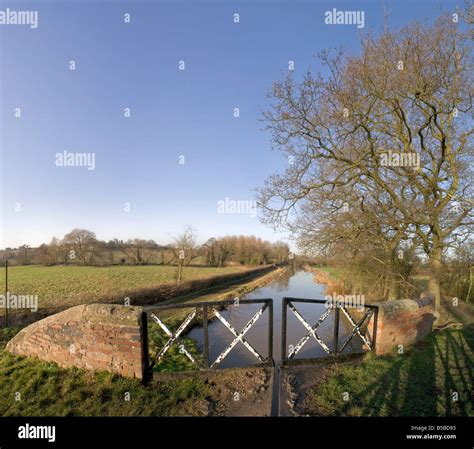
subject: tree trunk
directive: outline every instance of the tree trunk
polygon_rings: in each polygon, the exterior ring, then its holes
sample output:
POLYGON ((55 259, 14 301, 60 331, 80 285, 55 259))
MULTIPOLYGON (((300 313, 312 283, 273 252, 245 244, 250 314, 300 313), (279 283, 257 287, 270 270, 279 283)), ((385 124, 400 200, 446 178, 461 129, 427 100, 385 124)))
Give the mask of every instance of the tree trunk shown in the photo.
POLYGON ((430 257, 430 264, 429 287, 429 291, 434 294, 435 298, 435 316, 436 320, 434 324, 439 324, 440 320, 441 304, 440 283, 442 263, 441 259, 442 253, 441 247, 434 247, 434 248, 430 257))

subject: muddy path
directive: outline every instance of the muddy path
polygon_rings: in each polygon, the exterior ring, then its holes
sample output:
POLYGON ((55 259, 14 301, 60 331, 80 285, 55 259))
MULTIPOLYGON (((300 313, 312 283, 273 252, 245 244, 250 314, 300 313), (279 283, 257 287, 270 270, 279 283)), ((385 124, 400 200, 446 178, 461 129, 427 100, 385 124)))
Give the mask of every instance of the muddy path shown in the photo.
POLYGON ((192 409, 182 410, 182 416, 271 416, 274 368, 268 367, 254 367, 238 368, 192 372, 166 373, 154 373, 153 383, 164 383, 178 379, 198 379, 203 381, 207 391, 206 399, 194 403, 192 409))

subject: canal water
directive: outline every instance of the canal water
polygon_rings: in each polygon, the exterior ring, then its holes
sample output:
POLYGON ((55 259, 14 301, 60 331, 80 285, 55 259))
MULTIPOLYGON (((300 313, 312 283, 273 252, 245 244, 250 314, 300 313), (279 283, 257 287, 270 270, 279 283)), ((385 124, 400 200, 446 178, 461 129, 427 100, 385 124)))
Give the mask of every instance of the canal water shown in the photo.
MULTIPOLYGON (((288 297, 318 299, 324 300, 324 285, 315 283, 313 273, 302 271, 296 271, 273 282, 266 286, 253 291, 240 299, 257 299, 272 298, 274 310, 273 347, 273 358, 278 366, 281 359, 281 337, 282 297, 288 297)), ((218 320, 209 321, 209 353, 211 362, 215 360, 219 355, 232 341, 234 337, 229 330, 218 320)), ((235 328, 238 334, 245 324, 250 320, 263 304, 241 304, 237 306, 231 306, 219 313, 235 328)), ((264 313, 245 335, 244 337, 263 357, 267 357, 268 333, 268 308, 264 313)), ((221 368, 242 367, 258 363, 257 359, 242 343, 238 343, 217 367, 221 368)), ((294 346, 307 334, 307 330, 289 308, 287 314, 287 355, 290 344, 294 346)), ((312 326, 326 310, 325 304, 316 304, 294 303, 296 308, 308 323, 312 326)), ((324 357, 328 355, 312 336, 296 355, 294 359, 305 358, 324 357)), ((316 331, 319 337, 325 342, 329 349, 333 349, 334 313, 332 311, 316 331)), ((353 328, 344 316, 340 313, 339 348, 353 328)), ((195 327, 186 335, 196 341, 200 350, 203 350, 203 328, 195 327)), ((358 352, 362 349, 360 339, 353 338, 343 353, 358 352)))

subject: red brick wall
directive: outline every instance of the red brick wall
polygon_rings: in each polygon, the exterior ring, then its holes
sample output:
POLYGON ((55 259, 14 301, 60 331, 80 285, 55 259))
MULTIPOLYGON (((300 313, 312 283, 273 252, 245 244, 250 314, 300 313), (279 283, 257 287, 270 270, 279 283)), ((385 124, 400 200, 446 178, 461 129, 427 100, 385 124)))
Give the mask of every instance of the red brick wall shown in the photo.
POLYGON ((17 355, 34 356, 47 361, 55 362, 64 367, 76 366, 80 368, 109 371, 124 376, 142 378, 144 372, 145 364, 143 347, 142 308, 116 305, 96 304, 90 304, 73 307, 34 323, 20 331, 7 345, 6 350, 17 355))
MULTIPOLYGON (((376 354, 384 354, 390 352, 401 345, 404 347, 411 345, 424 338, 432 331, 432 325, 435 319, 434 312, 434 302, 432 296, 425 294, 418 300, 405 299, 378 303, 379 309, 377 324, 376 349, 376 354)), ((368 330, 372 331, 374 318, 373 316, 368 326, 368 330)))

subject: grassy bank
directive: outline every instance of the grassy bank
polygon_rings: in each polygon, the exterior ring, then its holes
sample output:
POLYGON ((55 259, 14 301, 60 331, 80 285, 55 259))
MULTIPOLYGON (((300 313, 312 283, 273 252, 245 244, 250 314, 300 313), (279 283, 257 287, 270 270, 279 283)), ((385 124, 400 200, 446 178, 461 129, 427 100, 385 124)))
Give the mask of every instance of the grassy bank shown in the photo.
MULTIPOLYGON (((9 269, 9 290, 12 294, 23 295, 37 295, 40 309, 44 309, 58 307, 67 308, 78 304, 104 301, 113 297, 126 296, 134 292, 158 287, 162 285, 176 283, 177 267, 167 266, 117 266, 105 267, 59 266, 48 267, 38 266, 14 266, 9 269)), ((235 267, 214 268, 200 267, 184 267, 182 282, 211 278, 215 276, 243 272, 247 267, 239 266, 235 267)), ((5 291, 5 282, 3 270, 1 270, 0 283, 0 291, 5 291)))
POLYGON ((318 269, 317 270, 321 271, 325 273, 330 277, 336 280, 338 280, 339 279, 341 275, 341 270, 338 268, 326 266, 322 267, 317 266, 319 267, 314 267, 318 269))
POLYGON ((377 357, 370 353, 363 362, 333 365, 327 368, 323 381, 312 387, 305 400, 303 413, 312 415, 353 416, 474 416, 474 327, 466 327, 462 329, 449 329, 431 334, 426 340, 411 348, 407 348, 404 354, 394 353, 390 355, 377 357), (349 395, 345 401, 345 391, 349 395))
POLYGON ((204 415, 208 413, 207 406, 208 386, 200 379, 183 379, 162 383, 156 382, 146 387, 137 380, 124 378, 104 372, 95 373, 77 369, 62 369, 54 363, 49 363, 30 358, 16 357, 1 350, 0 355, 0 416, 145 416, 204 415))
MULTIPOLYGON (((230 399, 232 394, 244 385, 247 392, 253 387, 253 376, 249 376, 245 373, 238 373, 235 377, 228 373, 224 374, 220 383, 208 382, 200 378, 180 378, 175 380, 155 381, 144 387, 139 380, 125 378, 105 372, 92 372, 74 368, 68 369, 61 368, 54 363, 45 362, 37 359, 13 356, 3 350, 7 341, 19 331, 20 327, 0 329, 0 416, 199 416, 222 414, 224 409, 234 402, 230 399), (15 395, 20 392, 20 400, 16 400, 15 395)), ((175 300, 179 302, 206 300, 215 300, 242 295, 271 281, 284 273, 283 268, 257 278, 220 287, 210 292, 186 296, 175 300)), ((179 346, 172 346, 158 369, 162 371, 190 370, 194 368, 184 354, 179 354, 179 346)), ((149 337, 152 351, 162 346, 167 339, 157 325, 151 323, 149 337)), ((173 329, 181 317, 177 315, 170 315, 167 322, 173 329)), ((184 337, 183 341, 188 349, 193 348, 193 355, 200 358, 192 343, 184 337)))
MULTIPOLYGON (((256 415, 256 409, 262 405, 263 369, 226 370, 210 373, 208 379, 205 372, 193 377, 180 377, 163 380, 155 380, 145 387, 138 380, 124 378, 104 372, 95 373, 78 369, 63 369, 52 363, 48 363, 28 358, 16 357, 4 352, 0 352, 0 416, 181 416, 228 416, 236 413, 235 407, 247 404, 247 408, 240 412, 245 415, 256 415), (241 400, 237 403, 234 396, 237 391, 241 396, 241 400)), ((265 391, 269 391, 267 378, 265 382, 265 391)))

